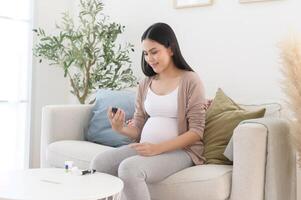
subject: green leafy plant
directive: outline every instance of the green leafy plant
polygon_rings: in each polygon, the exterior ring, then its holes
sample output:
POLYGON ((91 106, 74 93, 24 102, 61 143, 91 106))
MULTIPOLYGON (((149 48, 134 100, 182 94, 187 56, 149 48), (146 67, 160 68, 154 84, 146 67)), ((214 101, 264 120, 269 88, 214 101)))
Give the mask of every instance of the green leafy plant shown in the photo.
POLYGON ((32 30, 36 33, 38 42, 34 47, 33 52, 34 56, 38 57, 40 62, 44 59, 49 61, 49 64, 61 67, 64 71, 64 77, 68 77, 72 88, 71 93, 75 95, 80 103, 84 104, 91 93, 97 89, 104 88, 119 90, 127 87, 131 87, 137 84, 136 78, 133 74, 129 53, 134 50, 133 45, 128 43, 123 48, 120 44, 116 44, 117 37, 123 32, 125 27, 115 22, 108 22, 108 17, 102 13, 103 7, 103 3, 99 0, 80 0, 80 8, 77 25, 67 12, 63 13, 61 24, 56 26, 58 33, 53 35, 47 35, 42 28, 32 30))

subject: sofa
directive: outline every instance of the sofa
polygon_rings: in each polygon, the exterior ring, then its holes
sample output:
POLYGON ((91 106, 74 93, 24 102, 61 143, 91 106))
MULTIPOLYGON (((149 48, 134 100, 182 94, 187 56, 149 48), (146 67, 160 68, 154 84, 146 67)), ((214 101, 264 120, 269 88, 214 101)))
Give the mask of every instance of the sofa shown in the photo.
MULTIPOLYGON (((235 129, 231 140, 226 150, 229 157, 233 157, 233 165, 220 165, 208 164, 190 167, 170 176, 161 182, 148 185, 151 195, 152 200, 265 200, 295 200, 296 196, 295 183, 295 155, 290 145, 289 138, 289 129, 288 122, 278 117, 265 116, 264 118, 253 120, 248 120, 238 125, 235 129)), ((72 160, 76 166, 83 169, 88 168, 90 162, 94 156, 113 147, 106 146, 89 142, 84 140, 84 134, 91 116, 92 105, 50 105, 44 107, 42 111, 41 150, 41 167, 64 167, 64 161, 68 160, 72 160)), ((268 107, 266 116, 271 114, 268 107)))

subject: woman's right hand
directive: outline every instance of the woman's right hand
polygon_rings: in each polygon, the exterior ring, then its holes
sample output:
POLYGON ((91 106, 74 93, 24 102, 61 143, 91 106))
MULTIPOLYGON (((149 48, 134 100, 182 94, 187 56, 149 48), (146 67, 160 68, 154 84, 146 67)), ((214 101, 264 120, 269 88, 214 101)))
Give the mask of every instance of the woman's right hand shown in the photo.
POLYGON ((118 108, 117 112, 114 114, 112 111, 112 107, 109 107, 108 112, 107 110, 107 115, 110 122, 113 130, 118 132, 122 132, 123 127, 125 122, 125 113, 122 109, 118 108))

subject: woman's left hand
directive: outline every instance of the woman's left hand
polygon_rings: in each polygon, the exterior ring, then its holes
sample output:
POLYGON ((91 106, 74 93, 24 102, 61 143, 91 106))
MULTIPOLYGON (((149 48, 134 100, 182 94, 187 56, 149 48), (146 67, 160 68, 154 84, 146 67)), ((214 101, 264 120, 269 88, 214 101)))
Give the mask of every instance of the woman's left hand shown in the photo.
POLYGON ((159 144, 145 143, 131 143, 133 144, 128 145, 132 148, 136 150, 139 155, 144 156, 152 156, 157 155, 163 153, 161 149, 161 146, 159 144))

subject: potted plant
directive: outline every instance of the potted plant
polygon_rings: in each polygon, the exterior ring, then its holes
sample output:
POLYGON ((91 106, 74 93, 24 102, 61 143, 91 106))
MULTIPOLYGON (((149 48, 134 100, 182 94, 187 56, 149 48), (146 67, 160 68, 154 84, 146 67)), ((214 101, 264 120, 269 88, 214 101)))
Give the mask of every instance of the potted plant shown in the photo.
POLYGON ((80 8, 77 21, 73 20, 67 12, 63 13, 61 24, 55 26, 59 33, 51 35, 46 34, 43 28, 33 29, 37 36, 37 43, 33 49, 34 56, 38 57, 40 63, 44 59, 49 61, 50 65, 54 65, 63 69, 64 73, 64 77, 68 77, 72 88, 71 92, 78 100, 81 104, 85 104, 90 94, 97 89, 104 88, 119 90, 127 87, 131 87, 137 84, 136 78, 133 74, 129 53, 134 50, 133 45, 128 43, 123 48, 120 44, 116 44, 117 37, 123 32, 125 27, 115 22, 108 22, 108 17, 102 13, 103 7, 103 3, 99 0, 80 0, 80 8))

